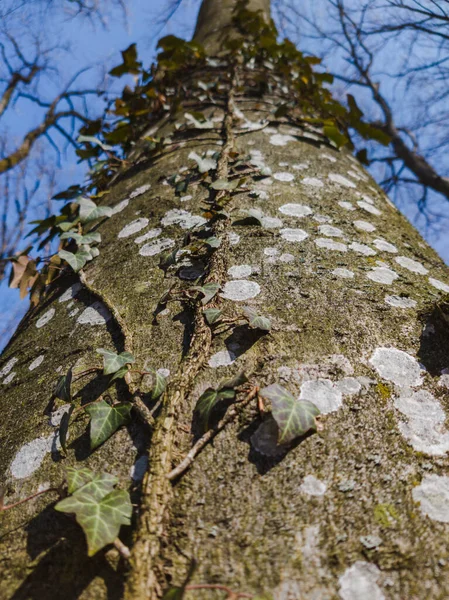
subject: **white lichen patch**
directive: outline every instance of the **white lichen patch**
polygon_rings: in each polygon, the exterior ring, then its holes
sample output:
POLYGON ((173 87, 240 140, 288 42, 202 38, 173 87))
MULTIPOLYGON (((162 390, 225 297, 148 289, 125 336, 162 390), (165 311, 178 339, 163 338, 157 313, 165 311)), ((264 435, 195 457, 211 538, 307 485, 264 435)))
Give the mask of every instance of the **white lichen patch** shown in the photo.
POLYGON ((379 347, 374 352, 369 361, 369 362, 383 379, 393 383, 400 388, 415 387, 422 384, 421 369, 419 363, 415 358, 403 351, 393 348, 379 347))
POLYGON ((362 220, 357 220, 353 222, 355 228, 361 231, 368 232, 370 233, 375 231, 376 227, 370 223, 366 221, 362 220))
POLYGON ((366 201, 367 202, 372 205, 374 205, 374 200, 369 196, 365 194, 362 194, 362 200, 366 201))
POLYGON ((390 269, 385 267, 374 267, 370 273, 366 274, 367 278, 377 283, 389 285, 393 283, 398 277, 397 273, 390 269))
POLYGON ((149 223, 149 218, 139 218, 124 226, 118 234, 118 238, 126 238, 137 233, 146 227, 149 223))
POLYGON ((240 235, 235 232, 232 231, 228 233, 228 238, 230 245, 236 245, 239 243, 240 239, 240 235))
POLYGON ((270 137, 270 144, 274 145, 275 146, 285 146, 290 142, 296 141, 295 140, 294 136, 284 134, 276 133, 270 137))
POLYGON ((77 319, 77 323, 81 324, 94 325, 103 325, 110 320, 112 316, 108 309, 99 300, 93 303, 82 312, 77 319))
POLYGON ((269 229, 274 228, 278 228, 283 226, 283 223, 279 218, 262 215, 260 220, 261 222, 262 227, 269 229))
POLYGON ((317 214, 313 217, 316 222, 321 223, 330 223, 332 222, 332 218, 328 216, 324 215, 317 214))
POLYGON ((145 184, 137 188, 132 192, 131 193, 129 197, 131 199, 133 199, 141 195, 147 191, 151 188, 151 184, 145 184))
POLYGON ((158 370, 157 368, 157 373, 166 378, 168 378, 170 375, 170 370, 167 368, 159 368, 158 370))
POLYGON ((325 236, 332 237, 343 237, 343 233, 342 230, 336 227, 327 224, 323 224, 318 227, 318 230, 320 234, 325 236))
POLYGON ((318 479, 312 475, 307 475, 304 479, 302 483, 299 487, 299 491, 305 495, 316 496, 323 496, 326 492, 327 488, 326 484, 318 479))
POLYGON ((56 410, 51 413, 49 420, 49 424, 54 427, 58 427, 60 425, 62 418, 70 409, 72 405, 70 404, 64 404, 56 410))
POLYGON ((314 243, 320 248, 335 251, 343 252, 347 252, 347 248, 346 244, 329 239, 325 238, 317 238, 314 243))
POLYGON ((254 270, 251 265, 244 264, 242 265, 236 265, 229 268, 227 272, 230 277, 234 279, 243 279, 250 276, 254 270))
POLYGON ((356 188, 356 184, 345 177, 339 174, 335 173, 331 173, 328 175, 328 179, 333 182, 348 188, 356 188))
POLYGON ((280 213, 290 216, 300 218, 308 216, 313 213, 312 209, 308 206, 300 204, 291 203, 283 205, 279 208, 280 213))
POLYGON ((323 182, 319 179, 311 177, 307 177, 300 181, 304 185, 312 187, 320 188, 324 187, 324 186, 323 182))
POLYGON ((211 356, 207 364, 212 368, 217 368, 223 366, 228 366, 234 363, 237 357, 237 356, 231 349, 227 348, 220 351, 211 356))
POLYGON ((394 307, 406 309, 410 309, 416 307, 417 303, 416 301, 410 298, 400 296, 396 295, 385 296, 385 303, 389 304, 389 305, 394 307))
POLYGON ((266 247, 264 250, 264 255, 268 256, 269 257, 274 257, 278 255, 279 254, 279 250, 277 248, 273 247, 266 247))
POLYGON ((208 221, 205 218, 197 215, 193 215, 189 212, 181 209, 173 209, 168 211, 161 221, 162 226, 167 226, 177 224, 183 229, 191 229, 204 224, 208 221))
POLYGON ((357 242, 354 242, 349 245, 350 249, 356 252, 365 256, 373 256, 377 254, 377 252, 368 246, 357 242))
POLYGON ((10 467, 11 475, 16 479, 23 479, 28 477, 40 467, 45 457, 45 455, 51 451, 54 438, 53 434, 47 437, 42 436, 26 444, 18 451, 13 460, 10 467))
POLYGON ((407 418, 407 422, 399 422, 399 429, 402 434, 416 451, 435 456, 440 456, 445 454, 449 449, 449 432, 444 430, 444 424, 446 415, 440 403, 430 392, 423 390, 415 392, 409 389, 405 389, 401 394, 399 398, 395 398, 394 403, 395 407, 407 418))
POLYGON ((110 214, 114 215, 117 214, 121 212, 127 207, 129 203, 129 199, 127 198, 120 202, 112 208, 112 213, 110 214))
POLYGON ((9 374, 14 366, 18 361, 19 359, 16 357, 12 357, 3 367, 0 371, 0 378, 5 376, 9 374))
POLYGON ((424 476, 421 484, 412 489, 412 496, 414 501, 419 503, 419 507, 422 513, 433 520, 445 523, 449 523, 449 477, 432 474, 424 476))
POLYGON ((58 301, 61 303, 71 300, 76 297, 78 293, 82 288, 82 287, 81 283, 77 282, 70 287, 59 297, 58 301))
POLYGON ((340 278, 345 278, 350 279, 354 278, 354 272, 353 272, 348 269, 344 268, 337 268, 332 271, 332 274, 340 278))
POLYGON ((284 263, 289 263, 294 262, 295 258, 295 256, 289 253, 283 253, 279 258, 280 261, 284 263))
POLYGON ((425 275, 430 271, 426 268, 419 262, 404 256, 399 256, 395 257, 395 261, 401 266, 406 269, 410 271, 418 274, 425 275))
POLYGON ((284 182, 289 182, 293 181, 295 177, 292 173, 284 172, 277 172, 273 174, 273 178, 279 181, 284 182))
POLYGON ((136 244, 140 244, 148 240, 149 239, 153 239, 157 237, 162 233, 162 229, 160 228, 155 228, 157 229, 152 229, 147 232, 141 236, 137 237, 134 241, 136 244))
POLYGON ((301 170, 305 170, 309 168, 309 163, 297 163, 292 165, 292 169, 300 171, 301 170))
POLYGON ((2 385, 7 385, 12 382, 16 375, 16 372, 11 372, 4 380, 2 383, 4 384, 2 385))
POLYGON ((339 579, 339 595, 342 600, 385 600, 385 596, 377 583, 381 573, 376 565, 362 561, 357 561, 351 567, 347 569, 339 579))
POLYGON ((55 312, 55 308, 51 308, 43 314, 38 320, 36 323, 36 328, 41 328, 47 324, 54 316, 56 311, 55 312))
POLYGON ((379 238, 380 239, 375 239, 372 243, 378 250, 387 252, 391 253, 395 253, 394 254, 398 252, 397 247, 383 239, 379 238))
POLYGON ((358 206, 367 212, 374 215, 379 216, 382 214, 381 211, 374 206, 369 203, 365 201, 358 201, 357 204, 358 206))
POLYGON ((281 230, 280 229, 280 234, 283 239, 289 242, 302 242, 308 237, 308 233, 301 229, 286 228, 281 230))
POLYGON ((154 256, 159 254, 171 248, 175 245, 175 240, 168 238, 162 238, 149 243, 144 245, 140 248, 139 253, 142 256, 154 256))
POLYGON ((236 280, 230 281, 225 284, 223 288, 223 292, 220 294, 222 298, 235 301, 241 301, 253 298, 259 294, 261 290, 260 286, 255 282, 247 280, 237 279, 236 280))
POLYGON ((319 155, 321 159, 322 158, 323 158, 333 163, 337 162, 336 161, 336 158, 328 154, 324 153, 323 153, 319 155))
POLYGON ((28 367, 30 371, 32 371, 40 366, 44 360, 44 355, 40 355, 30 363, 29 367, 28 367))
POLYGON ((335 381, 335 386, 340 390, 343 395, 352 395, 356 394, 360 392, 362 388, 362 386, 359 380, 353 377, 346 377, 336 382, 335 381))
POLYGON ((181 196, 180 199, 181 202, 187 202, 191 200, 192 200, 193 196, 191 195, 183 195, 185 196, 181 196))
POLYGON ((352 203, 347 201, 339 201, 338 203, 340 207, 344 208, 346 210, 352 211, 356 210, 356 209, 352 203))
POLYGON ((449 293, 449 285, 444 283, 439 280, 430 277, 429 279, 429 283, 434 287, 439 290, 449 293))
POLYGON ((299 398, 302 400, 307 400, 316 405, 322 414, 327 414, 338 410, 342 405, 342 393, 332 381, 328 379, 321 378, 319 379, 307 381, 302 384, 299 398))

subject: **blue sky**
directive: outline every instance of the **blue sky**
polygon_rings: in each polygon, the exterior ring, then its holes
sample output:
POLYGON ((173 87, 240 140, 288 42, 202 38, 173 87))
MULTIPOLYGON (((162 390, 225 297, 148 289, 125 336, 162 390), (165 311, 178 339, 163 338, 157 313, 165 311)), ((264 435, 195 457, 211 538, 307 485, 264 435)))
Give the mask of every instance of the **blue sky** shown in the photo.
MULTIPOLYGON (((136 41, 140 58, 147 65, 154 59, 157 40, 163 35, 170 33, 189 38, 193 31, 200 0, 185 0, 167 25, 163 27, 163 19, 167 14, 168 0, 127 0, 127 17, 125 22, 119 10, 107 10, 108 16, 107 28, 80 18, 71 19, 65 14, 53 10, 37 14, 36 9, 39 0, 32 0, 33 9, 11 22, 17 36, 22 37, 25 30, 24 22, 34 31, 45 32, 43 38, 46 44, 63 46, 53 55, 52 62, 53 69, 41 82, 41 87, 48 100, 52 98, 69 78, 82 67, 92 67, 77 80, 80 87, 95 86, 101 71, 106 71, 120 63, 120 51, 136 41)), ((9 113, 7 125, 8 135, 12 145, 26 131, 38 122, 41 112, 28 101, 24 100, 17 103, 13 112, 9 113)), ((83 179, 85 167, 78 166, 72 148, 67 148, 56 174, 56 191, 64 189, 73 183, 78 183, 83 179)), ((27 300, 20 302, 17 290, 9 290, 4 281, 0 286, 0 346, 2 335, 1 330, 12 314, 25 312, 28 304, 27 300)), ((449 236, 423 230, 421 222, 421 232, 449 264, 449 236)), ((397 101, 397 115, 406 117, 411 105, 401 100, 401 91, 393 88, 392 80, 386 77, 381 83, 397 101)), ((401 61, 401 53, 399 47, 379 55, 379 61, 401 61)), ((304 38, 301 49, 318 54, 321 48, 319 43, 304 38)), ((319 0, 312 2, 320 18, 327 19, 324 0, 319 0)), ((55 160, 56 154, 48 143, 44 143, 44 152, 51 162, 55 160)), ((416 207, 409 205, 404 208, 411 221, 416 223, 416 207)), ((119 90, 126 81, 122 79, 112 82, 113 89, 119 90)), ((94 98, 89 101, 100 111, 102 104, 94 98)), ((0 0, 5 6, 14 0, 0 0)), ((62 145, 62 139, 55 137, 55 141, 62 145)), ((0 134, 5 133, 4 124, 0 134)), ((296 0, 302 5, 304 0, 296 0)), ((445 209, 445 202, 440 205, 445 209)), ((305 6, 313 6, 311 2, 305 6)))

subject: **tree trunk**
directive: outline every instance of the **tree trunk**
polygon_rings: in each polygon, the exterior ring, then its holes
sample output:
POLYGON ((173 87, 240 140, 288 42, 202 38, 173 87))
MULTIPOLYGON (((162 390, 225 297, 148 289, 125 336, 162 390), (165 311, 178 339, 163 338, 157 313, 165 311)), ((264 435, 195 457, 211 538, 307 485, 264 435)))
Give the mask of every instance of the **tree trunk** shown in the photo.
MULTIPOLYGON (((189 585, 213 587, 186 591, 185 599, 223 599, 219 584, 250 597, 262 594, 277 600, 443 599, 449 597, 449 479, 445 476, 449 438, 445 425, 447 401, 448 331, 442 292, 449 293, 449 274, 445 266, 348 151, 335 149, 319 132, 272 114, 288 97, 287 84, 266 65, 241 64, 237 57, 234 64, 215 62, 183 77, 195 94, 214 82, 213 102, 203 98, 203 122, 187 102, 176 117, 162 123, 158 134, 167 141, 164 149, 154 160, 137 163, 111 186, 106 202, 117 210, 101 227, 100 255, 86 268, 84 286, 75 275, 65 275, 40 305, 25 318, 2 356, 1 447, 0 467, 7 505, 64 482, 66 466, 81 466, 117 475, 123 488, 131 490, 136 509, 132 527, 120 534, 133 553, 129 564, 110 546, 88 559, 83 532, 71 518, 52 509, 58 493, 46 493, 2 514, 0 599, 156 599, 171 585, 181 585, 193 558, 198 566, 189 585), (92 453, 83 416, 71 426, 67 457, 55 445, 55 432, 65 406, 50 399, 58 376, 72 366, 75 374, 100 364, 96 348, 133 351, 137 369, 169 369, 169 384, 151 430, 136 417, 92 453), (321 411, 320 430, 286 445, 276 444, 277 428, 268 411, 241 392, 237 403, 222 407, 214 421, 234 415, 176 479, 168 477, 201 435, 194 409, 202 392, 243 371, 249 378, 248 391, 277 383, 296 396, 314 403, 321 411), (186 246, 206 227, 205 236, 220 239, 220 247, 162 270, 158 264, 163 251, 186 246), (270 333, 250 326, 241 316, 246 305, 271 321, 270 333), (200 294, 190 289, 196 284, 219 283, 222 291, 203 307, 200 294), (203 206, 212 197, 226 204, 223 218, 209 222, 203 206), (207 324, 203 308, 222 309, 229 326, 207 324), (166 180, 175 174, 191 178, 187 189, 176 193, 166 180), (241 181, 234 190, 211 190, 210 181, 241 181), (169 289, 172 301, 160 304, 169 289)), ((207 41, 209 20, 228 20, 230 3, 204 0, 196 38, 207 41)), ((94 400, 105 391, 105 378, 90 374, 75 381, 76 405, 94 400)), ((130 388, 124 381, 108 391, 113 399, 130 400, 130 388)), ((151 386, 145 379, 140 388, 146 403, 151 386)), ((267 2, 254 2, 254 8, 266 8, 267 2)), ((217 50, 214 34, 208 49, 217 50)))

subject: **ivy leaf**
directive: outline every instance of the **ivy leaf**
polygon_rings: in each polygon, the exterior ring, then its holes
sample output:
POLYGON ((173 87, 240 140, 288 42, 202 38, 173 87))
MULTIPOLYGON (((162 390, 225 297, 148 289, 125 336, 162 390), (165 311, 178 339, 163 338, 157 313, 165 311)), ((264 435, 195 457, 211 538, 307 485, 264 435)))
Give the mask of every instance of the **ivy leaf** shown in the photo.
POLYGON ((201 301, 203 305, 206 305, 218 292, 220 288, 220 285, 216 283, 209 283, 202 286, 194 286, 192 289, 196 290, 202 293, 203 297, 201 301))
POLYGON ((324 126, 323 131, 324 135, 331 141, 335 143, 338 149, 347 143, 348 143, 348 138, 343 134, 339 130, 336 126, 324 126))
POLYGON ((184 596, 185 588, 179 587, 171 587, 164 595, 162 600, 183 600, 184 596))
POLYGON ((129 370, 129 369, 128 365, 125 365, 125 366, 121 368, 113 374, 110 380, 110 384, 111 383, 116 380, 122 378, 126 375, 129 370))
POLYGON ((93 243, 97 243, 101 242, 101 234, 98 232, 90 232, 85 235, 82 235, 72 231, 68 231, 61 234, 60 238, 61 240, 66 239, 72 239, 76 242, 78 246, 83 245, 89 245, 93 243))
POLYGON ((112 216, 113 212, 113 208, 106 206, 97 206, 95 202, 87 198, 81 197, 77 202, 79 205, 79 214, 81 222, 85 223, 102 218, 112 216))
POLYGON ((72 368, 70 368, 67 373, 59 378, 54 391, 54 396, 66 402, 71 402, 71 392, 72 372, 72 368))
POLYGON ((212 236, 214 237, 210 237, 204 240, 205 244, 209 245, 212 248, 219 248, 221 244, 221 240, 219 238, 212 236))
POLYGON ((208 324, 211 325, 215 323, 220 320, 222 313, 222 311, 218 309, 211 308, 209 309, 204 309, 203 313, 208 324))
POLYGON ((103 400, 101 400, 85 407, 85 411, 91 416, 90 429, 91 450, 95 449, 104 442, 122 425, 127 422, 129 417, 132 406, 130 402, 120 403, 112 406, 103 400))
POLYGON ((165 391, 167 384, 167 378, 157 371, 154 371, 154 375, 155 379, 154 381, 154 385, 151 392, 151 399, 154 400, 158 399, 165 391))
POLYGON ((71 496, 57 503, 55 509, 62 512, 75 513, 77 521, 84 531, 88 546, 88 555, 92 556, 98 551, 115 540, 119 532, 121 525, 129 525, 132 513, 132 506, 128 492, 121 490, 114 490, 99 498, 91 492, 92 482, 79 489, 71 496))
POLYGON ((316 418, 320 413, 319 409, 311 402, 304 400, 297 400, 284 388, 277 384, 273 384, 261 390, 261 395, 271 401, 272 407, 272 414, 279 428, 279 432, 278 443, 288 443, 310 431, 316 431, 316 418))
POLYGON ((65 250, 61 250, 57 253, 59 257, 67 262, 70 266, 76 272, 80 271, 85 265, 88 261, 92 259, 90 252, 86 252, 85 250, 79 251, 75 254, 71 252, 65 250))
POLYGON ((67 436, 70 420, 72 414, 74 409, 74 405, 71 405, 68 411, 63 414, 60 422, 59 429, 59 438, 62 450, 67 455, 67 436))
POLYGON ((178 253, 178 249, 174 249, 176 250, 166 252, 162 254, 159 263, 159 268, 160 268, 165 272, 168 268, 176 263, 177 253, 178 253))
POLYGON ((87 468, 80 468, 68 467, 67 471, 68 493, 72 494, 82 487, 89 483, 95 484, 94 489, 90 489, 92 494, 96 496, 101 497, 111 492, 118 481, 118 478, 112 475, 105 473, 101 473, 99 474, 87 468))
POLYGON ((210 184, 211 188, 218 191, 222 190, 226 190, 230 191, 234 190, 238 187, 239 183, 239 180, 237 179, 231 181, 223 179, 219 179, 210 184))
POLYGON ((219 390, 221 390, 225 388, 229 388, 233 389, 242 385, 248 381, 248 379, 245 374, 244 372, 240 372, 234 377, 230 379, 223 380, 220 384, 219 386, 219 390))
POLYGON ((137 54, 136 45, 137 44, 133 43, 125 50, 121 52, 123 60, 122 64, 115 67, 108 73, 115 77, 121 77, 124 73, 139 74, 142 64, 141 62, 137 60, 137 54))
POLYGON ((244 314, 248 320, 250 326, 264 331, 270 331, 271 327, 271 321, 266 317, 260 315, 251 307, 248 306, 243 308, 244 314))
POLYGON ((103 356, 104 370, 104 374, 107 375, 115 373, 128 364, 133 364, 135 360, 134 356, 128 352, 123 352, 119 354, 103 348, 99 348, 95 351, 99 354, 103 356))
POLYGON ((205 432, 209 429, 209 422, 212 411, 216 404, 218 400, 218 392, 212 388, 208 388, 199 398, 194 409, 198 414, 205 432))

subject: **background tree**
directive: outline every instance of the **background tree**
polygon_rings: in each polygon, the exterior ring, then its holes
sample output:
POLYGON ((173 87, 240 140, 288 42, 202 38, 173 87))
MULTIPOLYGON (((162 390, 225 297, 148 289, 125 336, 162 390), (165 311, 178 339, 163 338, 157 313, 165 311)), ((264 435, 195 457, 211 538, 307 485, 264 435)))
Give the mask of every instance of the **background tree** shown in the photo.
POLYGON ((276 2, 278 17, 288 34, 303 45, 309 44, 324 59, 324 63, 333 73, 336 79, 336 94, 349 92, 354 95, 365 113, 365 118, 386 132, 392 138, 388 150, 374 143, 368 144, 368 158, 375 178, 402 209, 421 216, 417 222, 437 232, 443 232, 447 226, 446 203, 449 196, 448 164, 446 159, 447 135, 447 90, 444 82, 447 74, 449 28, 448 2, 417 2, 410 0, 393 0, 385 2, 353 2, 342 0, 326 0, 305 10, 294 0, 276 2), (338 92, 338 81, 345 85, 338 92))
MULTIPOLYGON (((25 283, 37 276, 39 302, 27 315, 2 356, 1 441, 0 467, 5 490, 0 541, 4 570, 0 594, 8 598, 150 598, 256 598, 439 598, 447 595, 449 486, 445 471, 449 446, 445 420, 448 355, 445 293, 449 293, 449 271, 348 151, 347 130, 376 135, 353 106, 346 110, 327 90, 328 75, 313 70, 316 59, 302 54, 289 42, 278 43, 266 3, 256 0, 216 14, 217 29, 200 20, 192 43, 169 36, 163 39, 157 67, 146 69, 131 46, 114 74, 134 73, 138 82, 115 103, 115 113, 85 145, 87 155, 98 161, 90 182, 59 195, 68 202, 47 226, 63 246, 40 273, 24 272, 25 283), (223 28, 229 30, 228 42, 222 41, 223 28)), ((205 0, 201 15, 217 9, 217 0, 205 0)))

